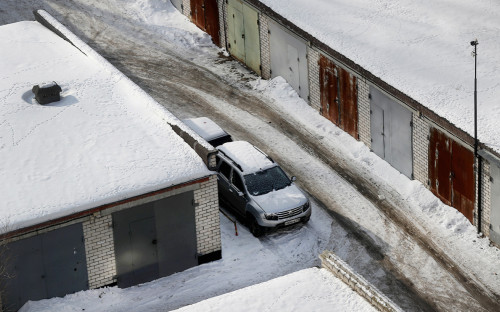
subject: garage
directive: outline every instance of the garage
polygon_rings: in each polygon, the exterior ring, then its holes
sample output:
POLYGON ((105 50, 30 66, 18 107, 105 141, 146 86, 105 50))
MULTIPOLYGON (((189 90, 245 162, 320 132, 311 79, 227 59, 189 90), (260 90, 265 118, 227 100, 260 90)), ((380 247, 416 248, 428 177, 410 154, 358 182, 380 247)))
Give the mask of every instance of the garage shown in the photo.
POLYGON ((212 41, 218 46, 220 46, 219 22, 218 5, 217 0, 191 0, 191 17, 194 24, 207 33, 212 37, 212 41))
POLYGON ((459 211, 473 223, 473 216, 475 196, 474 156, 472 151, 461 145, 441 131, 435 128, 431 128, 429 148, 429 175, 431 191, 446 204, 455 208, 459 211))
POLYGON ((490 239, 495 243, 500 245, 500 168, 498 163, 493 163, 490 165, 491 197, 490 224, 490 239))
POLYGON ((358 121, 357 92, 356 77, 344 69, 338 66, 332 61, 323 55, 320 55, 319 66, 320 95, 321 107, 321 114, 332 122, 358 140, 358 121))
POLYGON ((11 278, 4 280, 5 291, 2 296, 2 301, 5 311, 16 311, 29 300, 37 300, 74 293, 78 291, 88 289, 88 281, 83 230, 81 223, 67 226, 48 232, 15 241, 7 245, 6 257, 1 261, 5 261, 8 274, 11 278))
POLYGON ((370 86, 370 121, 371 147, 373 152, 393 166, 396 169, 412 180, 413 167, 412 162, 412 112, 401 105, 384 93, 373 86, 370 86))
POLYGON ((302 99, 308 100, 309 93, 308 76, 307 53, 307 46, 304 40, 296 36, 274 21, 269 21, 269 34, 271 61, 271 78, 279 76, 283 77, 295 90, 302 99))
POLYGON ((228 0, 227 5, 227 30, 228 50, 234 58, 238 59, 259 75, 261 74, 260 46, 259 25, 259 12, 240 0, 228 0))
POLYGON ((146 282, 184 270, 198 264, 194 199, 193 191, 184 193, 121 211, 112 214, 117 276, 117 283, 119 287, 127 287, 146 282))

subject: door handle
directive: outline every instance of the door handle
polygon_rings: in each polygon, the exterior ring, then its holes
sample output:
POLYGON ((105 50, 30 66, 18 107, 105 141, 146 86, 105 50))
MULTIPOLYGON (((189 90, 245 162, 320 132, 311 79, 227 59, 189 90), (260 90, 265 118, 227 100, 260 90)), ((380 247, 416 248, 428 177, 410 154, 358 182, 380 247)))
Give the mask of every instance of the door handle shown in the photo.
POLYGON ((242 39, 245 39, 245 34, 242 34, 242 39))

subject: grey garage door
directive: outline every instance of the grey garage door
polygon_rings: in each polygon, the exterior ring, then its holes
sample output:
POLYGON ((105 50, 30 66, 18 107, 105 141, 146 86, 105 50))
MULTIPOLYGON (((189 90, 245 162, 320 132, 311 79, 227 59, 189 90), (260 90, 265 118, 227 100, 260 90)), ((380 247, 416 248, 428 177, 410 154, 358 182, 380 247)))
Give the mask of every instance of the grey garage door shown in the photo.
POLYGON ((403 174, 411 179, 413 171, 412 162, 412 113, 407 109, 374 87, 370 85, 370 104, 371 116, 370 120, 372 144, 371 145, 373 152, 385 160, 403 174))
POLYGON ((5 311, 17 311, 27 300, 38 300, 58 296, 62 296, 82 290, 88 289, 88 280, 82 224, 74 224, 39 235, 13 242, 9 244, 5 261, 9 278, 5 280, 5 292, 2 297, 2 303, 5 311))
POLYGON ((490 239, 496 243, 500 245, 500 169, 496 163, 492 163, 490 167, 491 183, 491 201, 490 224, 490 239))
POLYGON ((113 218, 113 225, 118 287, 127 287, 146 282, 184 270, 197 265, 197 253, 194 201, 194 195, 192 191, 181 194, 114 213, 113 218))
POLYGON ((271 21, 270 20, 269 25, 270 36, 269 34, 271 58, 271 75, 273 78, 279 76, 283 77, 297 92, 299 96, 307 101, 309 94, 308 76, 307 53, 307 47, 305 42, 284 29, 284 28, 275 22, 271 21))

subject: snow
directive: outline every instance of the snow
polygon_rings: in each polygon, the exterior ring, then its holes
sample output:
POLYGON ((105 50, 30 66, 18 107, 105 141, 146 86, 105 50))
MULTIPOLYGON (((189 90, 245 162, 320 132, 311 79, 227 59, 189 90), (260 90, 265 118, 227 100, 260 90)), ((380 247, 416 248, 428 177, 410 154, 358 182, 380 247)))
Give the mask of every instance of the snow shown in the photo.
POLYGON ((281 311, 337 311, 341 312, 348 311, 379 311, 364 300, 360 300, 359 295, 325 269, 309 268, 291 274, 216 297, 176 310, 180 312, 199 311, 234 311, 235 307, 243 308, 247 311, 267 311, 273 309, 281 311))
POLYGON ((207 141, 208 141, 227 135, 225 131, 214 122, 206 117, 201 117, 197 118, 190 118, 182 120, 185 124, 207 141))
MULTIPOLYGON (((179 120, 148 96, 128 79, 87 47, 85 56, 77 49, 36 22, 19 22, 0 27, 0 67, 2 71, 0 82, 0 177, 0 184, 8 187, 8 191, 0 191, 0 219, 7 225, 9 230, 28 226, 94 207, 203 177, 210 174, 200 157, 176 135, 167 123, 182 124, 179 120), (56 81, 62 88, 61 101, 42 106, 37 103, 31 90, 32 86, 48 81, 56 81)), ((86 47, 82 42, 80 49, 86 47)))
POLYGON ((478 49, 478 139, 500 153, 500 128, 496 125, 500 115, 500 106, 497 101, 500 96, 500 83, 498 79, 500 71, 500 2, 486 0, 471 1, 463 0, 439 0, 430 2, 409 0, 314 0, 310 1, 294 0, 262 0, 260 1, 313 36, 399 90, 403 92, 473 136, 474 72, 474 60, 471 56, 473 48, 469 43, 477 38, 479 42, 478 49))
POLYGON ((243 174, 252 173, 257 171, 262 170, 275 165, 267 156, 258 150, 251 144, 249 142, 241 141, 236 141, 225 143, 217 148, 230 158, 237 162, 243 170, 243 174))

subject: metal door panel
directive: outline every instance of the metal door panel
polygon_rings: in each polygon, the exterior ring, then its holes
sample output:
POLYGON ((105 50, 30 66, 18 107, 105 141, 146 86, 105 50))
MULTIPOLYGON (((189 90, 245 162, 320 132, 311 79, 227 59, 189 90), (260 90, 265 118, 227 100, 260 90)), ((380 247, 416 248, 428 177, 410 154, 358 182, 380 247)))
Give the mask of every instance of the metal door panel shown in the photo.
POLYGON ((452 157, 451 166, 452 200, 452 206, 456 208, 473 223, 473 215, 475 196, 474 156, 473 152, 460 145, 454 141, 452 141, 451 148, 451 159, 452 157))
POLYGON ((390 124, 389 129, 391 130, 385 132, 388 136, 388 142, 386 145, 386 159, 389 153, 389 163, 400 172, 410 178, 412 177, 412 130, 411 126, 412 118, 412 112, 401 106, 396 104, 390 106, 390 119, 384 121, 390 124))
POLYGON ((45 233, 42 238, 43 253, 45 272, 45 278, 47 289, 47 298, 57 297, 83 290, 88 289, 88 277, 82 224, 78 223, 45 233))
POLYGON ((490 239, 496 243, 500 245, 500 169, 496 164, 491 164, 490 168, 491 182, 491 199, 490 222, 490 239))
POLYGON ((242 8, 243 10, 244 27, 245 41, 245 64, 259 75, 261 74, 260 65, 261 65, 260 44, 259 21, 259 15, 257 11, 247 5, 243 4, 242 8))
POLYGON ((286 51, 286 59, 287 61, 286 66, 289 68, 284 77, 295 90, 301 90, 300 81, 299 63, 298 59, 299 57, 297 48, 291 45, 287 44, 286 51))
POLYGON ((155 202, 155 214, 158 242, 158 258, 159 276, 161 277, 185 270, 198 264, 197 255, 197 244, 195 219, 194 192, 187 192, 155 202))
POLYGON ((181 8, 182 2, 182 0, 171 0, 171 2, 176 9, 181 12, 182 12, 182 6, 181 8))
POLYGON ((385 160, 384 134, 384 110, 378 106, 372 103, 371 108, 371 119, 370 123, 371 129, 371 148, 375 154, 385 160))
POLYGON ((240 1, 236 0, 231 0, 228 5, 228 19, 228 33, 229 51, 233 57, 245 63, 245 36, 244 19, 242 11, 242 6, 240 1))
POLYGON ((358 119, 357 96, 357 88, 356 77, 352 75, 347 71, 341 68, 340 69, 340 102, 341 112, 340 123, 345 131, 358 140, 358 119))
POLYGON ((220 36, 219 31, 220 27, 219 22, 218 5, 217 0, 205 0, 204 3, 205 25, 205 29, 208 34, 212 37, 212 41, 218 46, 220 46, 220 36))
POLYGON ((432 127, 430 136, 429 155, 429 175, 431 191, 443 201, 446 205, 451 205, 451 181, 450 177, 451 163, 450 142, 446 136, 441 132, 432 127))
POLYGON ((152 264, 153 258, 156 254, 155 236, 154 207, 154 203, 150 203, 113 213, 113 227, 117 281, 119 287, 128 287, 143 282, 149 281, 158 277, 157 258, 155 259, 156 267, 152 264))
POLYGON ((275 77, 280 76, 286 79, 302 98, 307 100, 309 93, 307 62, 307 47, 304 41, 294 36, 285 30, 274 21, 270 21, 269 23, 270 37, 269 35, 271 55, 271 77, 275 77), (294 54, 293 50, 289 52, 289 46, 295 48, 298 56, 296 62, 289 59, 288 54, 294 54), (288 79, 293 79, 293 81, 289 81, 288 79), (293 73, 293 78, 290 77, 293 73))
POLYGON ((204 2, 204 0, 191 0, 191 10, 192 20, 194 24, 200 28, 205 31, 206 30, 205 23, 204 2))
POLYGON ((3 283, 6 289, 2 294, 2 303, 7 311, 16 311, 22 307, 28 300, 38 300, 47 298, 47 292, 44 279, 45 275, 43 266, 42 247, 41 236, 35 236, 29 238, 13 242, 8 245, 5 258, 0 259, 6 266, 6 271, 11 278, 6 279, 3 283))

